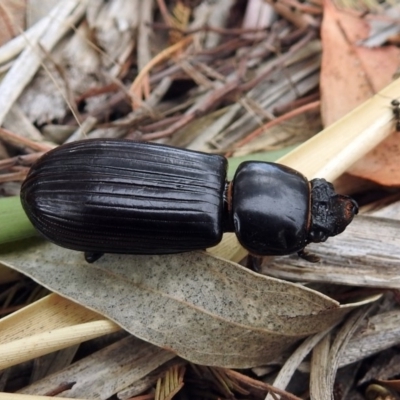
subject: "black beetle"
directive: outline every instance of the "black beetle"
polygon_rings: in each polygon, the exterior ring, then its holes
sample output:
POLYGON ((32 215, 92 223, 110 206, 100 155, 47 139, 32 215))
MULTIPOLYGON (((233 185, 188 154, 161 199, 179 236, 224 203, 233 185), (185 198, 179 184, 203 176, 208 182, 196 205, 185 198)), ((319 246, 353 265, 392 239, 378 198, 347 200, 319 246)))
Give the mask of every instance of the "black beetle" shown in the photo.
POLYGON ((87 260, 93 262, 104 253, 157 254, 176 253, 208 248, 219 243, 224 232, 235 232, 240 243, 254 256, 298 254, 305 256, 304 247, 311 242, 321 242, 342 232, 357 213, 357 204, 349 197, 336 194, 331 184, 322 179, 307 180, 300 172, 279 164, 262 162, 244 162, 238 168, 234 178, 230 183, 226 180, 227 159, 221 156, 185 150, 159 144, 107 139, 93 139, 66 144, 46 153, 32 167, 21 189, 22 205, 31 222, 46 238, 60 246, 84 252, 87 260))

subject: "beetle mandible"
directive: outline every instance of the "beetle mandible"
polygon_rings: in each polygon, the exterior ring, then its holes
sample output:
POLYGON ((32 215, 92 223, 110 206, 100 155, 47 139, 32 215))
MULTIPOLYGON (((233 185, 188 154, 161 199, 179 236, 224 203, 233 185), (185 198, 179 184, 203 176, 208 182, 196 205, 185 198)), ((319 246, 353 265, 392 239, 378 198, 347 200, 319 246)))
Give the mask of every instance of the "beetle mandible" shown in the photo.
POLYGON ((219 155, 212 155, 158 144, 116 139, 91 139, 63 145, 43 155, 31 168, 21 188, 21 201, 27 216, 39 232, 49 240, 63 247, 84 252, 87 262, 93 262, 104 253, 157 254, 177 253, 207 248, 220 243, 224 232, 235 232, 240 244, 254 256, 297 254, 305 257, 304 248, 311 242, 321 242, 342 232, 351 221, 358 210, 356 202, 350 197, 336 194, 331 184, 322 179, 307 180, 302 174, 288 167, 274 163, 260 162, 245 162, 240 164, 232 181, 226 181, 227 159, 219 155))

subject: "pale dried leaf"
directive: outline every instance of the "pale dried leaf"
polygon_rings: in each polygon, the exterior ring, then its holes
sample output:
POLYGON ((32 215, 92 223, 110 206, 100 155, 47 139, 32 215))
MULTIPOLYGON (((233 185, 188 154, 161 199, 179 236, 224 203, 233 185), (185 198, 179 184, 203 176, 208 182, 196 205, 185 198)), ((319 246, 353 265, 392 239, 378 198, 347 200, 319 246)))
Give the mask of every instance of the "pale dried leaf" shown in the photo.
POLYGON ((50 392, 67 382, 74 382, 73 388, 62 392, 63 397, 97 399, 105 400, 132 384, 174 357, 172 353, 149 344, 133 337, 127 337, 83 359, 76 362, 67 368, 30 385, 19 391, 19 393, 38 395, 50 392))
POLYGON ((198 252, 166 256, 106 255, 91 266, 84 261, 82 254, 57 247, 53 244, 33 242, 25 251, 4 251, 0 257, 1 262, 20 271, 54 291, 108 317, 136 336, 162 347, 168 348, 191 361, 201 364, 243 368, 262 364, 278 355, 286 347, 301 338, 328 328, 339 320, 349 309, 339 307, 338 303, 319 293, 298 285, 262 276, 238 265, 198 252))
POLYGON ((358 330, 350 340, 347 346, 344 350, 339 360, 339 367, 343 367, 350 364, 363 359, 384 350, 394 346, 398 346, 400 342, 400 310, 393 310, 375 315, 364 321, 364 323, 358 330))
MULTIPOLYGON (((327 330, 328 331, 321 332, 306 339, 290 356, 280 370, 274 381, 272 385, 277 388, 284 389, 286 388, 298 367, 303 360, 313 349, 321 340, 324 336, 328 334, 331 329, 327 330)), ((266 396, 265 400, 274 400, 274 396, 270 393, 266 396)))
POLYGON ((327 378, 329 367, 328 363, 329 359, 330 342, 331 338, 331 334, 328 334, 314 347, 312 355, 311 363, 310 386, 310 399, 315 400, 332 400, 328 382, 327 383, 327 378))
POLYGON ((307 249, 311 252, 316 254, 322 259, 317 263, 310 263, 295 257, 287 257, 266 261, 263 271, 267 274, 282 279, 316 282, 324 282, 348 285, 400 289, 400 221, 362 216, 358 216, 347 228, 345 232, 328 240, 327 242, 309 245, 307 249))
POLYGON ((334 387, 335 379, 340 359, 346 348, 350 339, 353 337, 355 331, 361 324, 372 307, 371 305, 367 305, 355 311, 352 314, 348 315, 345 322, 336 334, 330 349, 329 354, 327 377, 327 381, 329 385, 329 392, 334 394, 334 387))

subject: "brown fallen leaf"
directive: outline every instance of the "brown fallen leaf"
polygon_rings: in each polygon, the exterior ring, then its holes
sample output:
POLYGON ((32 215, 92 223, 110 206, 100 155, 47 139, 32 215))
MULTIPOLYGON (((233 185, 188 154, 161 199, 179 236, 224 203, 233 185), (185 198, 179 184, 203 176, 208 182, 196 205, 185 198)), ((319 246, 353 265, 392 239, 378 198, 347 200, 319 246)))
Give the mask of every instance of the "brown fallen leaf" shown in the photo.
MULTIPOLYGON (((323 47, 323 56, 321 70, 321 112, 325 127, 330 125, 368 99, 391 82, 399 66, 400 49, 392 45, 370 48, 360 45, 361 41, 368 38, 370 34, 372 22, 366 19, 364 15, 360 15, 336 8, 331 0, 325 0, 324 5, 324 17, 321 32, 323 47)), ((394 133, 392 138, 387 140, 355 164, 349 171, 353 175, 371 180, 384 185, 395 186, 400 185, 400 174, 392 172, 398 169, 399 150, 397 145, 398 135, 394 133)), ((391 108, 391 98, 387 98, 387 109, 391 108)), ((392 22, 388 20, 388 25, 392 22)))
POLYGON ((0 7, 0 26, 2 27, 0 30, 0 45, 2 45, 20 33, 20 30, 24 30, 25 20, 26 2, 22 0, 2 0, 0 7))
MULTIPOLYGON (((368 48, 357 45, 361 40, 368 37, 370 28, 369 23, 362 15, 358 16, 345 10, 340 10, 329 0, 325 0, 324 5, 324 17, 321 31, 323 50, 320 87, 321 87, 322 116, 325 126, 328 126, 368 99, 391 82, 398 67, 400 53, 400 49, 394 46, 389 46, 374 48, 368 48)), ((387 104, 390 108, 390 98, 387 104)))
POLYGON ((395 379, 393 380, 377 380, 377 382, 390 388, 397 391, 398 392, 400 392, 400 381, 399 379, 395 379))
POLYGON ((94 264, 87 264, 80 253, 67 250, 46 242, 33 241, 22 250, 1 250, 0 262, 29 276, 46 287, 109 318, 137 337, 169 350, 195 363, 227 367, 245 368, 260 365, 274 358, 290 345, 299 339, 333 326, 350 307, 340 307, 339 303, 320 293, 301 286, 260 275, 238 265, 201 252, 162 256, 106 255, 94 264))
POLYGON ((351 174, 361 178, 371 180, 379 184, 387 186, 400 187, 400 171, 399 167, 400 153, 400 132, 394 132, 379 145, 351 167, 350 172, 351 174))

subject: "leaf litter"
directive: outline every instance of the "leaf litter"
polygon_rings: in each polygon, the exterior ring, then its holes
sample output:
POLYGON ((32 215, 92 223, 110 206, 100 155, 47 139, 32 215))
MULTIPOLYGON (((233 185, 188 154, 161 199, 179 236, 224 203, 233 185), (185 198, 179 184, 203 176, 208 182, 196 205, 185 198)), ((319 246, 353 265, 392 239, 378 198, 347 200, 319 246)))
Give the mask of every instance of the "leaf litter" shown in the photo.
POLYGON ((129 256, 107 255, 96 264, 88 265, 80 253, 69 251, 49 243, 41 243, 31 247, 20 256, 18 251, 1 255, 1 263, 13 267, 36 280, 51 290, 107 316, 138 337, 167 349, 195 363, 228 367, 245 368, 261 365, 265 360, 272 359, 291 344, 301 338, 330 327, 348 311, 346 307, 340 308, 338 303, 319 293, 295 284, 266 277, 235 264, 203 253, 196 253, 162 256, 129 256))
MULTIPOLYGON (((389 83, 397 67, 398 50, 391 37, 385 46, 373 48, 368 44, 369 19, 380 13, 379 6, 366 16, 355 13, 360 3, 337 23, 332 4, 275 2, 248 1, 245 23, 240 25, 245 7, 238 2, 154 2, 123 1, 93 2, 69 0, 55 4, 56 9, 36 13, 26 34, 16 36, 0 48, 0 71, 3 75, 0 94, 1 139, 8 147, 1 148, 3 170, 0 179, 5 195, 16 194, 17 190, 6 181, 21 181, 38 154, 63 142, 89 137, 125 137, 142 140, 156 140, 203 151, 236 154, 290 146, 319 131, 319 117, 316 111, 320 103, 325 123, 333 122, 389 83), (355 33, 366 32, 356 43, 347 20, 355 16, 364 27, 355 33), (346 35, 342 47, 333 42, 344 37, 328 29, 328 21, 346 35), (323 14, 322 43, 316 32, 323 14), (334 68, 346 72, 339 83, 334 68), (318 121, 309 127, 303 125, 307 118, 318 121), (290 119, 306 111, 304 120, 290 119), (144 72, 135 78, 135 67, 144 72), (10 146, 19 152, 9 154, 10 146), (318 84, 323 95, 319 100, 318 84)), ((394 224, 361 220, 357 229, 367 235, 343 238, 337 245, 320 249, 324 261, 321 271, 308 271, 307 266, 295 267, 288 279, 303 282, 334 297, 330 298, 303 286, 258 276, 234 264, 204 255, 182 255, 178 265, 189 263, 195 270, 181 281, 172 279, 184 271, 171 272, 171 264, 160 278, 154 259, 145 272, 138 265, 136 279, 146 281, 150 270, 160 279, 155 287, 171 290, 168 302, 147 304, 138 299, 147 323, 132 322, 132 297, 149 296, 125 279, 126 291, 120 291, 120 271, 96 266, 96 273, 107 273, 104 282, 84 280, 75 287, 71 278, 87 276, 93 267, 82 264, 81 255, 73 255, 74 264, 59 257, 64 250, 38 245, 42 253, 32 260, 32 247, 17 251, 6 263, 20 269, 53 290, 106 316, 140 337, 147 326, 155 338, 149 341, 168 348, 161 349, 132 337, 132 349, 146 349, 154 355, 152 363, 145 351, 143 359, 135 360, 123 339, 115 344, 120 353, 97 353, 82 359, 89 374, 78 382, 83 370, 77 361, 58 373, 57 381, 50 377, 28 386, 21 392, 72 397, 107 398, 128 388, 139 396, 139 387, 151 392, 156 380, 144 381, 150 374, 163 378, 174 355, 171 350, 191 360, 210 365, 251 366, 265 364, 274 372, 278 366, 268 362, 288 354, 282 350, 302 337, 309 336, 298 349, 300 356, 295 363, 284 367, 291 373, 275 389, 267 384, 234 371, 187 364, 183 388, 175 395, 190 390, 187 379, 209 384, 208 391, 226 397, 251 395, 263 399, 269 390, 282 398, 297 398, 282 389, 293 384, 292 376, 298 368, 304 370, 304 360, 311 350, 315 360, 325 360, 325 356, 340 367, 353 363, 356 370, 366 357, 394 346, 399 342, 395 321, 398 317, 396 305, 398 227, 394 224), (172 317, 162 318, 166 304, 174 303, 175 315, 181 315, 183 303, 192 313, 182 319, 192 326, 185 337, 172 317), (116 368, 112 374, 108 367, 126 361, 127 369, 138 368, 141 372, 126 380, 117 381, 121 371, 116 368), (200 275, 191 257, 199 257, 205 263, 217 263, 225 273, 213 269, 200 275), (369 325, 349 311, 357 305, 375 324, 369 325), (340 334, 346 326, 350 326, 343 352, 336 351, 340 334), (156 318, 163 320, 171 335, 158 333, 156 318), (215 288, 227 282, 234 286, 218 295, 215 288), (107 309, 104 298, 110 296, 110 290, 117 303, 107 309), (380 305, 366 311, 364 303, 373 299, 380 305), (257 287, 259 299, 243 283, 247 281, 257 287), (201 293, 193 280, 201 276, 204 280, 201 293), (388 244, 384 238, 384 228, 393 231, 388 244), (203 342, 203 353, 191 351, 203 342), (257 332, 259 341, 250 339, 253 330, 257 332), (280 288, 268 293, 269 284, 280 288), (372 251, 367 246, 379 239, 372 251), (193 290, 190 297, 181 288, 193 290), (371 296, 377 293, 385 293, 378 299, 371 296), (342 287, 355 284, 356 289, 342 287), (201 308, 206 302, 211 309, 201 308)), ((94 322, 110 333, 118 327, 114 324, 104 325, 102 316, 67 300, 56 304, 39 301, 27 312, 22 309, 0 322, 11 343, 34 326, 40 336, 47 330, 44 321, 52 321, 49 338, 74 345, 70 332, 59 335, 63 327, 91 328, 94 336, 102 334, 94 322), (72 307, 75 320, 63 319, 63 307, 72 307), (39 312, 53 309, 58 319, 39 312)), ((389 101, 398 96, 394 87, 360 118, 358 114, 348 129, 371 125, 369 118, 382 118, 382 123, 395 128, 389 101)), ((333 382, 336 369, 315 367, 311 363, 311 377, 319 373, 318 381, 312 381, 312 398, 329 398, 337 388, 333 382)), ((394 176, 366 172, 363 176, 389 186, 398 186, 394 176)), ((397 155, 391 144, 373 163, 375 169, 384 170, 383 161, 397 155)), ((292 260, 275 260, 265 272, 286 271, 292 260)), ((357 382, 350 379, 341 398, 356 398, 357 382)), ((3 372, 2 389, 11 382, 12 370, 3 372)), ((337 177, 340 169, 319 171, 321 176, 337 177)), ((293 163, 310 177, 315 171, 293 163)), ((152 290, 151 295, 166 299, 162 290, 152 290)), ((385 9, 383 13, 390 27, 392 14, 385 9)), ((107 255, 103 264, 121 258, 107 255)), ((50 370, 57 362, 47 361, 50 370)), ((306 160, 312 150, 305 148, 306 160)))

